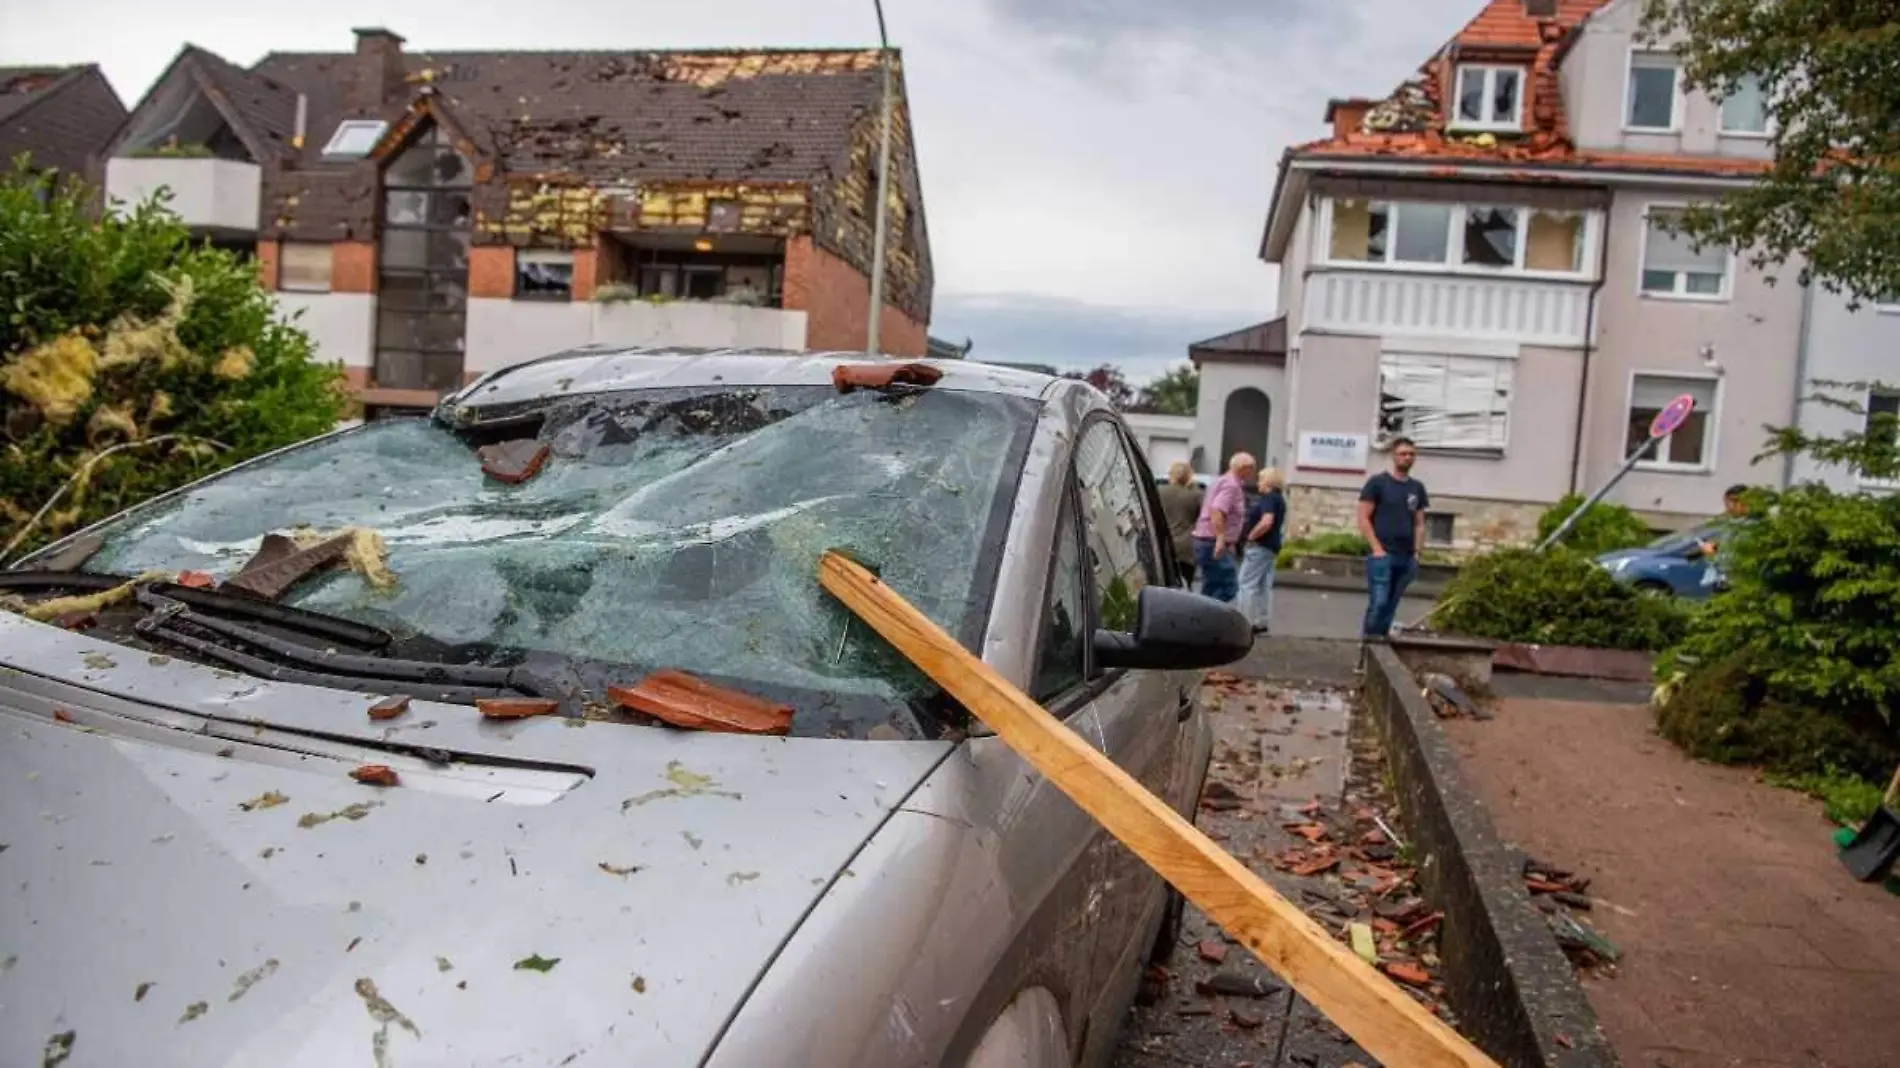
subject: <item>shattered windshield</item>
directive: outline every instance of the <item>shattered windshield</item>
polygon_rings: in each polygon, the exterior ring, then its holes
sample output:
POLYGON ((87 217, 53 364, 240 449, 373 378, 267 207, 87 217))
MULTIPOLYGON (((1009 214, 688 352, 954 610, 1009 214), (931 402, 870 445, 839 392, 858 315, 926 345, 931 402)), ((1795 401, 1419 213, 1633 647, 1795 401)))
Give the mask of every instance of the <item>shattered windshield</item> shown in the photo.
POLYGON ((653 390, 558 399, 521 416, 506 437, 534 437, 552 451, 537 473, 515 485, 484 474, 475 446, 499 440, 479 427, 458 431, 431 420, 382 421, 245 468, 117 521, 86 569, 125 575, 153 569, 206 571, 223 581, 237 572, 272 532, 366 528, 382 536, 395 583, 383 590, 349 568, 311 575, 282 595, 282 602, 379 626, 399 636, 467 648, 496 663, 532 650, 631 667, 622 683, 650 669, 673 668, 784 692, 914 703, 935 689, 822 591, 814 576, 823 550, 844 548, 968 646, 977 644, 1034 410, 1032 401, 993 394, 927 391, 895 396, 814 386, 653 390))

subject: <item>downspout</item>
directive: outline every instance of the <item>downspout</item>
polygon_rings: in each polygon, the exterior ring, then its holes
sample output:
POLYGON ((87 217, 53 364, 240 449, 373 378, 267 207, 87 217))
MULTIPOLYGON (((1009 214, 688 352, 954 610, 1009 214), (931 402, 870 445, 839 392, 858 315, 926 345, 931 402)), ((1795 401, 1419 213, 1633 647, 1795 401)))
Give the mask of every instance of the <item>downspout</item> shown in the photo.
MULTIPOLYGON (((1813 309, 1814 284, 1810 283, 1803 288, 1795 370, 1795 376, 1790 418, 1792 427, 1800 427, 1804 403, 1804 393, 1807 381, 1810 346, 1809 339, 1813 309)), ((1793 484, 1794 468, 1796 457, 1794 453, 1786 453, 1783 457, 1781 488, 1785 489, 1793 484)))
POLYGON ((1613 200, 1604 207, 1602 237, 1599 243, 1598 279, 1591 287, 1587 308, 1577 409, 1578 414, 1573 441, 1573 456, 1569 482, 1569 492, 1578 493, 1582 461, 1582 452, 1589 411, 1592 359, 1595 347, 1594 334, 1601 291, 1607 282, 1607 269, 1613 204, 1613 200))

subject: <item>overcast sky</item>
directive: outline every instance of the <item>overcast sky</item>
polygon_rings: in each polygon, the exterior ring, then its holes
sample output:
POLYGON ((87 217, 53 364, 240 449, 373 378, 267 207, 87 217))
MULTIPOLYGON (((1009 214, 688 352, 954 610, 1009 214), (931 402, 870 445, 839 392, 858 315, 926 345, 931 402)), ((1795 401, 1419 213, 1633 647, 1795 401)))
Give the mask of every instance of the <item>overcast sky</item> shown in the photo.
MULTIPOLYGON (((933 335, 975 341, 980 358, 1080 367, 1113 361, 1139 380, 1184 357, 1187 343, 1270 317, 1277 312, 1274 269, 1258 260, 1257 249, 1278 159, 1285 146, 1323 135, 1323 104, 1329 96, 1384 95, 1483 5, 1477 0, 886 0, 892 40, 904 50, 936 276, 933 335)), ((131 107, 186 40, 247 66, 269 50, 350 50, 354 26, 385 26, 405 36, 413 50, 873 45, 877 29, 871 0, 722 0, 718 4, 617 0, 415 0, 261 4, 253 0, 65 0, 60 4, 0 0, 0 64, 98 62, 131 107)))

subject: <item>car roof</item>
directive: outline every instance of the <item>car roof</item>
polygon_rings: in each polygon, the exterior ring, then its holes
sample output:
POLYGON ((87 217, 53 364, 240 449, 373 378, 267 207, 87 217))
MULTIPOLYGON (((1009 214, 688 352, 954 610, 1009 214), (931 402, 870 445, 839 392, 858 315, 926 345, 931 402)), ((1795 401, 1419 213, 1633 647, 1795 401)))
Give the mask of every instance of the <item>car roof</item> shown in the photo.
POLYGON ((1039 399, 1061 380, 1042 374, 964 360, 906 360, 896 357, 868 360, 862 352, 800 352, 766 349, 651 348, 594 344, 493 371, 445 400, 446 407, 469 408, 513 405, 551 397, 632 390, 721 385, 742 386, 831 385, 833 369, 840 363, 895 362, 927 364, 943 373, 935 389, 996 393, 1039 399))

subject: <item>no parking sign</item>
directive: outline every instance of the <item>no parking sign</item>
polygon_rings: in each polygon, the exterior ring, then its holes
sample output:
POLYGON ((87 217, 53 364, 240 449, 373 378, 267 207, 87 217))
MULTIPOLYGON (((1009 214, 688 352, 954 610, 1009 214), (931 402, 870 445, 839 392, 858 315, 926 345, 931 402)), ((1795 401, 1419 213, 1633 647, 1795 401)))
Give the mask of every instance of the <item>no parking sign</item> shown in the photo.
POLYGON ((1688 393, 1676 397, 1655 416, 1650 426, 1649 435, 1652 439, 1666 436, 1682 426, 1694 408, 1694 397, 1688 393))

